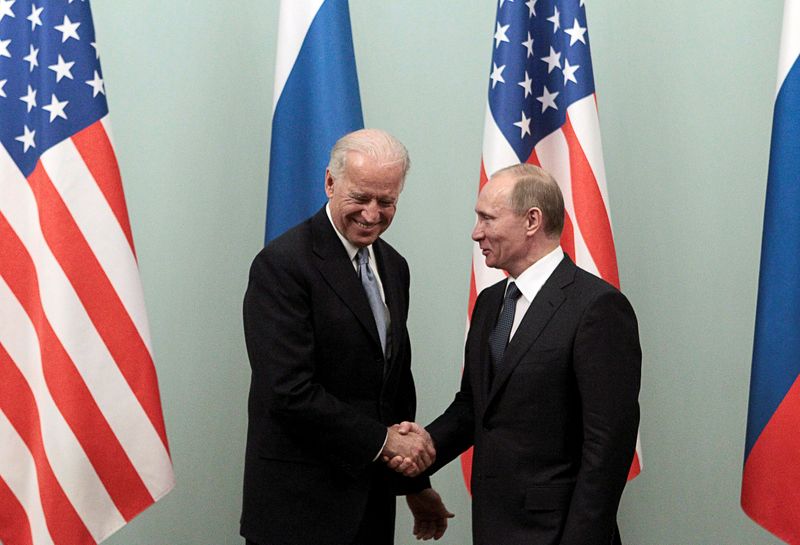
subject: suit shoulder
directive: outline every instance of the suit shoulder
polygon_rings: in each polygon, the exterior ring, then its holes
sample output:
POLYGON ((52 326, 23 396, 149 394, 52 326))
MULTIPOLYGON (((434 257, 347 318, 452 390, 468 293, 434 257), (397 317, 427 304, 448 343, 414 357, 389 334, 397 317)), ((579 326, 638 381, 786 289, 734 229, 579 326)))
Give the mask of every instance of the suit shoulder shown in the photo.
POLYGON ((605 293, 621 293, 617 288, 605 280, 581 268, 576 266, 575 283, 581 287, 583 291, 600 294, 605 293))
POLYGON ((575 279, 575 283, 579 290, 580 296, 584 303, 590 307, 597 305, 605 305, 609 304, 626 308, 633 312, 632 306, 626 295, 614 286, 603 279, 578 267, 575 279))
POLYGON ((295 226, 271 241, 256 255, 255 261, 264 260, 272 260, 295 256, 299 253, 304 252, 311 244, 311 229, 310 218, 295 226))
POLYGON ((380 253, 382 257, 390 267, 400 267, 408 275, 409 267, 407 261, 402 254, 401 254, 390 244, 380 237, 374 244, 374 245, 380 253))

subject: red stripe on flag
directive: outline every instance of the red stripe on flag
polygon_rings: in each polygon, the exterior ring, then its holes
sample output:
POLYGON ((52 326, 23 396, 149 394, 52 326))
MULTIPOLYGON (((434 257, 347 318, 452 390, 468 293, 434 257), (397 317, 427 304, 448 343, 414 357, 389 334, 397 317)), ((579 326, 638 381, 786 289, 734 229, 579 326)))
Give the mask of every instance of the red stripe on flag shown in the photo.
POLYGON ((105 418, 69 356, 51 326, 40 300, 40 291, 33 261, 22 243, 4 217, 0 214, 0 240, 4 241, 4 259, 0 260, 0 274, 5 280, 35 326, 41 352, 42 368, 49 391, 55 403, 67 422, 115 504, 125 520, 130 520, 154 501, 105 418))
POLYGON ((627 478, 628 481, 632 480, 640 474, 641 470, 641 463, 639 459, 638 451, 635 450, 633 459, 627 478))
POLYGON ((40 213, 40 222, 44 235, 56 258, 73 285, 93 324, 108 348, 119 369, 153 425, 167 450, 168 446, 160 399, 158 394, 156 373, 149 351, 111 283, 44 169, 40 162, 28 178, 35 195, 40 213))
POLYGON ((745 463, 741 499, 742 508, 752 519, 772 533, 789 543, 795 543, 800 533, 800 489, 796 486, 800 479, 800 433, 800 379, 796 379, 755 443, 745 463))
POLYGON ((578 226, 594 262, 602 278, 619 289, 619 279, 616 256, 609 216, 594 174, 571 124, 568 113, 562 129, 569 149, 569 154, 573 203, 576 215, 573 219, 578 226))
POLYGON ((564 228, 560 240, 560 244, 564 252, 569 255, 573 262, 577 262, 575 251, 574 228, 570 216, 565 211, 564 218, 564 228))
MULTIPOLYGON (((67 497, 56 478, 45 453, 38 410, 35 399, 25 379, 1 344, 0 346, 0 381, 5 387, 6 395, 0 397, 0 407, 31 453, 36 467, 36 480, 48 529, 56 545, 62 544, 69 545, 95 544, 94 540, 67 497)), ((27 530, 30 539, 30 522, 23 524, 13 519, 8 525, 2 520, 8 510, 15 511, 14 517, 27 517, 23 508, 9 488, 0 486, 0 534, 7 528, 20 534, 27 530), (10 499, 3 497, 10 495, 10 499)), ((5 535, 0 535, 5 545, 15 543, 5 535)), ((20 543, 27 543, 20 535, 20 543)))
POLYGON ((119 168, 113 148, 102 122, 98 121, 72 136, 72 140, 83 160, 104 196, 126 237, 132 251, 135 256, 135 251, 119 168))
POLYGON ((0 477, 0 503, 3 507, 0 511, 0 541, 5 545, 33 545, 33 540, 30 528, 30 523, 26 514, 22 506, 4 480, 0 477))
POLYGON ((483 161, 481 161, 479 177, 479 193, 480 191, 488 181, 488 177, 486 172, 485 169, 485 165, 483 161))

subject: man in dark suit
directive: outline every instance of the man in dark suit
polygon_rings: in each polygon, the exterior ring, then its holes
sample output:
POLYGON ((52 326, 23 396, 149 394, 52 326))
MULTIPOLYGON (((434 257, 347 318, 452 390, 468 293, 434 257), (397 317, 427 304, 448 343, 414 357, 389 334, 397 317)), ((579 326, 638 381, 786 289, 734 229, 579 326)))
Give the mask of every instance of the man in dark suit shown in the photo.
MULTIPOLYGON (((474 545, 602 545, 620 543, 615 517, 635 448, 639 418, 638 395, 640 383, 641 354, 635 314, 625 296, 604 281, 576 267, 558 246, 564 222, 564 200, 554 179, 543 170, 531 165, 516 165, 497 172, 481 192, 476 208, 477 222, 471 238, 478 242, 488 266, 506 270, 510 277, 482 291, 475 305, 467 338, 462 385, 452 404, 428 427, 438 454, 431 473, 474 444, 472 475, 474 545)), ((399 465, 399 457, 390 464, 409 473, 416 473, 408 460, 399 465)), ((416 425, 404 423, 401 429, 419 431, 416 425)))
POLYGON ((409 299, 409 270, 404 258, 379 237, 391 224, 409 164, 406 148, 383 130, 360 130, 345 136, 335 145, 324 181, 329 203, 315 215, 270 243, 254 260, 244 303, 245 336, 252 370, 241 530, 248 543, 263 545, 391 545, 394 535, 395 495, 406 494, 416 520, 437 525, 442 533, 449 515, 427 478, 409 479, 387 469, 382 459, 398 455, 426 468, 436 456, 427 433, 402 435, 391 424, 414 418, 416 398, 410 366, 410 346, 406 323, 409 299))

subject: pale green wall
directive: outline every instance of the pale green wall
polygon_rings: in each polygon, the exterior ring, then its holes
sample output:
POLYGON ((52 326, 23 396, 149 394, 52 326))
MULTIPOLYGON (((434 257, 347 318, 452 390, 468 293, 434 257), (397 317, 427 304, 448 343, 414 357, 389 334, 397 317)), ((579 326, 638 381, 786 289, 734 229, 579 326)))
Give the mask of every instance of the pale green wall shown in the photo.
MULTIPOLYGON (((777 542, 742 515, 738 503, 763 204, 782 1, 776 0, 633 2, 588 0, 588 8, 612 215, 623 288, 638 311, 644 352, 642 433, 645 471, 625 492, 620 514, 623 535, 629 544, 765 544, 777 542)), ((178 483, 174 491, 108 541, 112 545, 212 545, 242 542, 237 536, 249 372, 241 332, 240 306, 249 263, 262 241, 278 2, 96 0, 93 5, 115 135, 143 278, 166 417, 178 483)), ((476 191, 495 1, 350 0, 366 123, 391 130, 409 146, 414 164, 389 239, 408 257, 412 270, 411 330, 422 421, 427 422, 447 406, 460 374, 470 260, 471 211, 476 191)), ((469 544, 469 503, 456 465, 433 478, 456 517, 443 543, 469 544)), ((400 508, 397 545, 413 543, 407 510, 400 508)))

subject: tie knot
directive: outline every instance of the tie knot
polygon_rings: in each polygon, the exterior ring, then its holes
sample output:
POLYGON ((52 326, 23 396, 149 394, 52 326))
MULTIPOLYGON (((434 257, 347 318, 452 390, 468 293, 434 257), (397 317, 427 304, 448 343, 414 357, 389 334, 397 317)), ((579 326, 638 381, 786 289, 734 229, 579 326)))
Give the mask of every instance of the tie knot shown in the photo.
POLYGON ((510 282, 507 287, 505 298, 507 300, 516 300, 521 294, 521 292, 514 282, 510 282))
POLYGON ((362 247, 357 251, 358 264, 363 265, 368 264, 369 260, 369 253, 367 247, 362 247))

